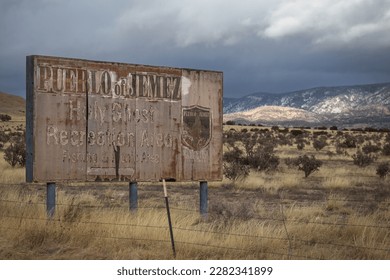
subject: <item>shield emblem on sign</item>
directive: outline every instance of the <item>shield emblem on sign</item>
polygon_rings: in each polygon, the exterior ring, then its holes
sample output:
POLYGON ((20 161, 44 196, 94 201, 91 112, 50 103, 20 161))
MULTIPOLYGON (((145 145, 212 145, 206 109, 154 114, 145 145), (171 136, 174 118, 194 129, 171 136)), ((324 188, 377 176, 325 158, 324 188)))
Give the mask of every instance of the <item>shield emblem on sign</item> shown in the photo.
POLYGON ((183 108, 183 126, 182 143, 191 150, 198 151, 209 145, 211 137, 211 113, 209 108, 202 107, 198 106, 193 106, 189 107, 183 108))

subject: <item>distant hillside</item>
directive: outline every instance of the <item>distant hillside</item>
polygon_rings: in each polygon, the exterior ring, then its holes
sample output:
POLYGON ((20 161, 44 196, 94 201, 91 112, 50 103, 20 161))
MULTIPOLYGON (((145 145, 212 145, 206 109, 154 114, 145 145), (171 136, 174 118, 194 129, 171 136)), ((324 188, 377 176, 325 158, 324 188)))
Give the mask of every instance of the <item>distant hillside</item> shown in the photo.
MULTIPOLYGON (((265 93, 256 93, 245 96, 241 98, 229 98, 224 101, 224 114, 228 114, 246 111, 260 107, 267 106, 275 106, 299 109, 314 114, 317 124, 330 124, 350 126, 357 125, 363 126, 368 125, 384 127, 390 127, 390 83, 380 84, 334 87, 321 87, 279 94, 265 93)), ((275 124, 286 121, 286 116, 284 110, 278 110, 281 114, 279 120, 276 116, 273 118, 275 124)), ((256 122, 253 117, 246 119, 249 122, 256 122)), ((298 119, 290 121, 302 121, 298 119)))
POLYGON ((246 111, 227 114, 224 115, 224 121, 234 120, 243 123, 256 123, 269 124, 271 125, 277 123, 277 124, 292 125, 298 125, 304 123, 307 125, 314 124, 318 123, 322 121, 321 116, 314 113, 309 112, 305 110, 287 107, 275 106, 262 106, 246 111))
POLYGON ((25 99, 19 96, 12 95, 7 93, 0 92, 0 114, 7 114, 11 116, 13 120, 24 120, 25 118, 25 99))

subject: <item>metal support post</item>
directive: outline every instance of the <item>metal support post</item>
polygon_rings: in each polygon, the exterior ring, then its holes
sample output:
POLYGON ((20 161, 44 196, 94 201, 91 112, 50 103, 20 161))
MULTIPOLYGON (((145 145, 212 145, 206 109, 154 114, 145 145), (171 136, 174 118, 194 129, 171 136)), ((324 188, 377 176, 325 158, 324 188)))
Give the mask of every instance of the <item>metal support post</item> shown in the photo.
POLYGON ((46 199, 47 213, 48 218, 53 218, 54 214, 55 214, 56 200, 56 185, 54 182, 51 182, 47 183, 47 195, 46 199))
POLYGON ((202 216, 207 217, 208 211, 208 182, 206 181, 201 181, 200 184, 200 212, 202 216))
POLYGON ((135 212, 137 211, 138 205, 138 186, 137 182, 130 182, 129 185, 129 207, 130 211, 135 212))

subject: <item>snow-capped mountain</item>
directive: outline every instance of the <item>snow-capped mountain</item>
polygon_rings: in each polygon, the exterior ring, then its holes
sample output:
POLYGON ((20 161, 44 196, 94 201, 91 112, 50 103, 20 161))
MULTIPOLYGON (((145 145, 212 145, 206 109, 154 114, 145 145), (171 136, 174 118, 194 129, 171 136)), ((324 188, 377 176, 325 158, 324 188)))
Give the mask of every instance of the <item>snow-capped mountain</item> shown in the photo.
POLYGON ((240 112, 241 114, 236 119, 244 120, 255 123, 263 121, 276 123, 274 124, 282 123, 288 120, 292 122, 298 121, 304 121, 315 124, 334 125, 370 125, 384 127, 390 127, 390 83, 378 84, 352 86, 332 87, 322 87, 279 94, 265 93, 256 93, 245 96, 241 98, 228 98, 224 99, 224 109, 225 119, 235 119, 234 115, 229 114, 240 112), (285 109, 287 107, 303 110, 309 114, 310 118, 301 120, 299 118, 293 119, 292 112, 285 109), (266 115, 261 115, 264 109, 257 108, 264 106, 276 106, 280 107, 271 107, 265 110, 269 113, 271 108, 275 110, 271 121, 266 115), (244 114, 241 113, 249 110, 257 117, 248 117, 248 113, 244 114), (280 119, 276 117, 279 113, 280 119))
POLYGON ((274 106, 262 106, 247 111, 239 112, 232 113, 224 115, 224 121, 235 120, 237 121, 254 123, 258 122, 266 124, 280 123, 289 124, 295 124, 304 123, 308 124, 321 122, 321 118, 317 114, 309 112, 305 110, 288 107, 274 106))

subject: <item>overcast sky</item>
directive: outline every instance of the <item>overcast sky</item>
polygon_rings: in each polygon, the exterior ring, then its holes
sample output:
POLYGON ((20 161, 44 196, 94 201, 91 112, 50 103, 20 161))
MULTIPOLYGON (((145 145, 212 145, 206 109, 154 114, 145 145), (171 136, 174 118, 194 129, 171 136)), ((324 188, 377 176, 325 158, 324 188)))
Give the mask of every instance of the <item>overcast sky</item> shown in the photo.
POLYGON ((0 0, 0 91, 25 96, 25 55, 36 54, 163 66, 220 70, 224 72, 224 96, 237 97, 259 91, 272 92, 284 92, 313 87, 390 82, 390 0, 242 0, 238 1, 216 0, 147 0, 143 1, 127 0, 0 0))

